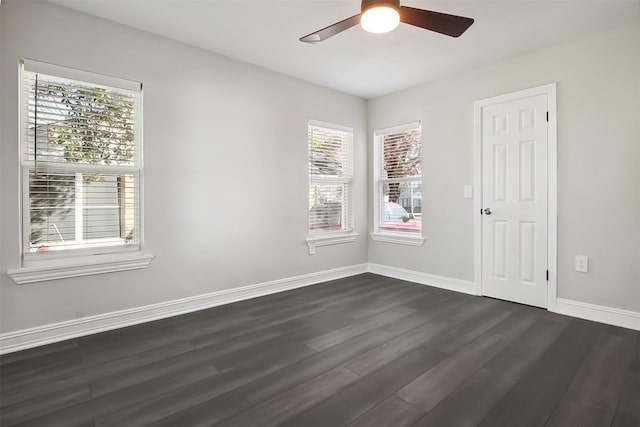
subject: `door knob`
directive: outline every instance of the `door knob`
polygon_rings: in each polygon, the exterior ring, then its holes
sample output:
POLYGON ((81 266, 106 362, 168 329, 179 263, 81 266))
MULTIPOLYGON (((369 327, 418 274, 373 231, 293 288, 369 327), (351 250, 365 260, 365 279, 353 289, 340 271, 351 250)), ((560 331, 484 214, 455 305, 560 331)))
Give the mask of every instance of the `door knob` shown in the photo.
POLYGON ((483 210, 484 214, 489 215, 493 214, 492 213, 491 209, 490 208, 486 208, 483 210))

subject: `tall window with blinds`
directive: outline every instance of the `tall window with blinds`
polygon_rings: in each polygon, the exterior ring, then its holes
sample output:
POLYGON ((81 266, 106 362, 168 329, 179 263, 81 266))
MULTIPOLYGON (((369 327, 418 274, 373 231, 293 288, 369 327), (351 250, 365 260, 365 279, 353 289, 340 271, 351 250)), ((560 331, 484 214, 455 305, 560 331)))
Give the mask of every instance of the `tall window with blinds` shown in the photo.
POLYGON ((118 79, 26 60, 22 70, 21 118, 22 126, 21 136, 23 256, 25 260, 116 252, 140 249, 140 220, 139 197, 141 166, 140 118, 141 100, 140 83, 126 82, 117 86, 105 85, 104 81, 120 83, 118 79))
POLYGON ((352 231, 353 227, 352 196, 353 166, 352 152, 353 130, 347 127, 314 121, 310 121, 308 127, 309 194, 309 229, 310 235, 325 233, 352 231))
POLYGON ((415 233, 420 235, 422 226, 422 158, 421 128, 419 122, 383 130, 375 132, 376 152, 376 167, 375 174, 377 218, 376 230, 386 232, 415 233))

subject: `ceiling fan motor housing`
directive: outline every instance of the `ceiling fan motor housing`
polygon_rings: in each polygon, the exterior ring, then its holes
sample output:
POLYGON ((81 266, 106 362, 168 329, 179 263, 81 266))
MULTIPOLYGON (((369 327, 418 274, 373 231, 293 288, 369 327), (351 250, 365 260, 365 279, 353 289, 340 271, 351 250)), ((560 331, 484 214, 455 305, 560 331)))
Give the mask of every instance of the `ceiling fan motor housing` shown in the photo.
POLYGON ((401 9, 400 8, 400 0, 362 0, 361 7, 361 13, 363 13, 367 10, 373 7, 384 6, 391 7, 397 10, 401 9))

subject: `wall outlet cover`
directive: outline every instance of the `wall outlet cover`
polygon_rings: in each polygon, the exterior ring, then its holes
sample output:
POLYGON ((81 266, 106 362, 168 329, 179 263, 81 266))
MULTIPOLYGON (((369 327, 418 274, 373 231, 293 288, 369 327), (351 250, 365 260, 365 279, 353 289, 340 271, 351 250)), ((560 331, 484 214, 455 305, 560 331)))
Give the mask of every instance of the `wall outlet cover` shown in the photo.
POLYGON ((589 260, 588 256, 584 255, 576 255, 575 260, 575 271, 587 273, 589 268, 589 260))

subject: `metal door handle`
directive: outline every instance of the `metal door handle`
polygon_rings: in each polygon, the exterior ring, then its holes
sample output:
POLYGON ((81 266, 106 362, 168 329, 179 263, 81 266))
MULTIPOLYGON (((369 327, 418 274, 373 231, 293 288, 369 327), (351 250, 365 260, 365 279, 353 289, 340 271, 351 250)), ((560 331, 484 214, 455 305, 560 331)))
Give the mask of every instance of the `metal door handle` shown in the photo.
POLYGON ((483 210, 484 214, 489 215, 493 214, 492 213, 491 209, 490 208, 486 208, 483 210))

